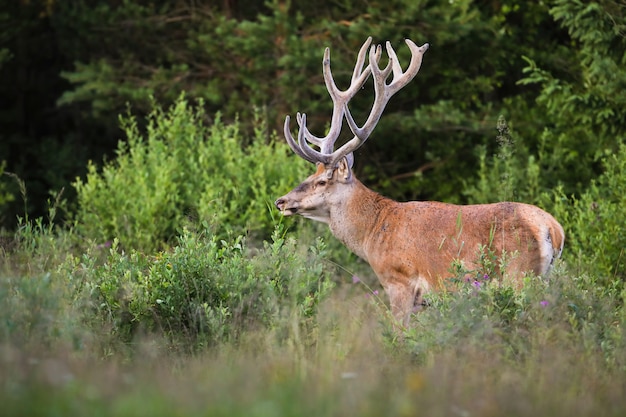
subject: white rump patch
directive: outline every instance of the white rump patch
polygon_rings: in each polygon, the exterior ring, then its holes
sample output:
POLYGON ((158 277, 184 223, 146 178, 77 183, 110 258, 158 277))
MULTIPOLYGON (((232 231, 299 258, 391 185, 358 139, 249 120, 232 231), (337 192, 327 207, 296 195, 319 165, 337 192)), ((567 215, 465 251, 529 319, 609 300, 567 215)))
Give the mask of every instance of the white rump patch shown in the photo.
POLYGON ((540 270, 541 268, 541 275, 546 274, 550 270, 555 258, 559 256, 558 254, 555 254, 554 248, 549 228, 543 225, 540 230, 539 242, 539 246, 541 261, 540 270))

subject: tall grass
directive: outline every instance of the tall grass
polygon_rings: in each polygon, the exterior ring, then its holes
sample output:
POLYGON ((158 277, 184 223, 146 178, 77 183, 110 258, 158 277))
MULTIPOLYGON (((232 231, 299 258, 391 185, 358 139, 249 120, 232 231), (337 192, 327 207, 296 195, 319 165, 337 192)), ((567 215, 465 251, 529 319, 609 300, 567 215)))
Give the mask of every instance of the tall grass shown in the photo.
MULTIPOLYGON (((3 415, 80 416, 392 416, 622 416, 626 414, 626 291, 623 284, 621 193, 626 150, 606 159, 607 173, 576 201, 560 195, 553 203, 558 217, 576 241, 567 243, 565 256, 547 280, 528 276, 521 291, 496 280, 499 261, 485 247, 474 281, 455 280, 456 291, 428 295, 429 307, 412 317, 411 327, 400 333, 391 321, 385 298, 370 270, 314 224, 304 223, 295 228, 279 222, 272 231, 257 225, 276 223, 256 208, 235 218, 237 227, 225 223, 225 213, 194 217, 184 211, 197 202, 194 194, 175 195, 168 192, 153 194, 133 178, 150 178, 150 172, 179 191, 160 168, 165 160, 171 169, 183 166, 175 157, 218 153, 221 140, 237 133, 219 124, 196 133, 185 102, 180 102, 166 114, 154 113, 147 141, 131 128, 136 140, 120 150, 119 160, 98 172, 94 166, 85 183, 77 182, 78 191, 84 197, 72 224, 63 228, 52 224, 60 200, 53 201, 49 219, 21 219, 14 237, 3 241, 0 251, 0 409, 3 415), (113 216, 115 226, 135 217, 151 223, 149 228, 113 230, 98 220, 113 216), (141 194, 155 206, 170 201, 175 225, 163 220, 163 210, 147 211, 141 194), (197 134, 194 140, 183 141, 189 133, 197 134), (252 226, 250 235, 236 232, 252 226), (200 144, 205 152, 192 152, 200 144), (143 194, 128 193, 138 187, 143 194)), ((548 203, 549 199, 534 188, 523 190, 523 161, 510 152, 493 162, 484 159, 476 188, 468 190, 476 199, 497 197, 493 183, 506 183, 506 193, 515 190, 548 203)), ((289 166, 276 169, 275 161, 259 158, 260 164, 240 168, 238 183, 258 173, 265 186, 251 186, 223 201, 235 200, 225 210, 239 211, 254 194, 267 201, 276 184, 284 185, 289 166)), ((209 196, 224 196, 216 173, 209 196)), ((207 160, 183 157, 199 173, 207 160)), ((262 154, 260 148, 248 147, 250 159, 262 154)), ((282 149, 275 148, 277 158, 286 157, 282 149)), ((245 154, 231 153, 231 163, 245 154)))
MULTIPOLYGON (((566 265, 560 263, 548 281, 530 277, 520 292, 490 281, 478 287, 470 283, 455 292, 430 296, 431 307, 413 317, 412 327, 401 337, 392 331, 385 304, 363 280, 354 283, 345 270, 334 270, 336 289, 322 293, 313 311, 302 310, 296 293, 272 301, 282 313, 271 322, 255 321, 238 327, 238 338, 220 338, 209 346, 183 351, 171 336, 172 328, 146 326, 130 334, 115 333, 115 320, 110 321, 90 286, 76 284, 77 271, 99 268, 118 259, 121 253, 108 248, 97 257, 89 252, 71 254, 72 236, 34 224, 21 229, 16 247, 4 251, 0 290, 0 399, 5 415, 28 415, 273 416, 414 415, 485 416, 586 415, 621 416, 626 410, 626 337, 624 330, 623 293, 600 286, 589 275, 571 276, 566 265)), ((262 259, 275 259, 274 268, 281 268, 281 261, 271 257, 271 244, 237 260, 246 268, 262 259)), ((303 271, 316 253, 291 247, 294 254, 289 270, 303 271)), ((137 260, 137 269, 149 272, 149 267, 137 260)), ((203 231, 188 232, 201 241, 203 231)), ((145 323, 142 317, 129 319, 145 323)))

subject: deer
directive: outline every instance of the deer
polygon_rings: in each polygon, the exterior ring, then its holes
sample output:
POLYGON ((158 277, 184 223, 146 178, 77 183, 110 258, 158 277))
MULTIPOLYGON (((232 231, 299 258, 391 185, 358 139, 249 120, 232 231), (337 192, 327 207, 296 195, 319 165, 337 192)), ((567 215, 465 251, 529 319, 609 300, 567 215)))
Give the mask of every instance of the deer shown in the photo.
POLYGON ((423 309, 425 293, 447 289, 446 281, 453 277, 451 266, 457 261, 466 271, 478 270, 478 251, 488 248, 498 256, 507 256, 505 275, 516 288, 522 286, 524 275, 546 276, 562 253, 565 237, 563 228, 552 215, 536 206, 518 202, 502 202, 486 204, 458 205, 433 201, 396 202, 368 188, 356 178, 352 171, 355 151, 366 142, 379 120, 389 99, 417 75, 429 43, 419 46, 409 39, 404 39, 412 55, 407 69, 403 70, 389 41, 385 44, 388 57, 388 64, 382 70, 379 65, 383 47, 373 44, 370 36, 359 50, 349 88, 340 91, 335 82, 330 68, 330 48, 325 49, 323 60, 323 73, 325 84, 333 104, 330 127, 326 136, 318 138, 307 129, 306 113, 296 113, 298 129, 297 140, 292 136, 289 115, 285 117, 284 136, 289 146, 296 155, 316 165, 316 171, 291 191, 274 202, 283 216, 297 215, 327 224, 332 234, 350 250, 369 264, 388 297, 392 315, 401 326, 408 326, 412 312, 423 309), (375 99, 370 112, 362 126, 357 125, 347 104, 364 86, 371 74, 375 99), (335 144, 341 133, 344 119, 353 137, 335 150, 335 144))

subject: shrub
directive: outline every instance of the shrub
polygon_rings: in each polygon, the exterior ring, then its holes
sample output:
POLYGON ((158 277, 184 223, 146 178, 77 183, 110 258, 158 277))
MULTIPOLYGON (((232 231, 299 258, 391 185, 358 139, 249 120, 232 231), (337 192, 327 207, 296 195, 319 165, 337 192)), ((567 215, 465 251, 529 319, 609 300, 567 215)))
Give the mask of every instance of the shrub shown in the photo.
POLYGON ((216 231, 219 235, 249 233, 269 238, 273 227, 270 206, 275 198, 285 192, 305 176, 306 162, 293 157, 286 144, 278 143, 273 136, 268 144, 264 125, 258 119, 255 136, 249 146, 239 132, 237 124, 223 125, 218 114, 211 125, 207 126, 201 103, 193 109, 182 95, 170 109, 164 110, 157 106, 147 118, 145 138, 131 114, 119 118, 128 141, 120 141, 115 159, 107 163, 99 170, 93 163, 89 164, 86 179, 77 179, 74 184, 79 205, 76 216, 77 230, 87 237, 102 243, 117 239, 121 247, 152 251, 166 246, 189 219, 209 220, 219 226, 216 231))
POLYGON ((610 287, 617 284, 622 285, 626 275, 626 255, 623 250, 626 246, 626 220, 623 215, 623 208, 626 203, 626 178, 624 174, 626 167, 626 145, 621 144, 616 153, 607 153, 602 159, 605 170, 580 197, 567 197, 561 192, 555 193, 555 214, 562 222, 567 234, 567 260, 580 271, 588 273, 596 278, 597 282, 610 287))
POLYGON ((467 348, 480 350, 491 349, 515 362, 531 360, 541 347, 537 345, 545 342, 571 348, 594 357, 599 351, 606 361, 622 369, 626 364, 624 352, 626 337, 622 327, 624 318, 623 305, 626 293, 600 284, 592 274, 572 275, 560 262, 548 278, 526 276, 523 288, 519 290, 490 278, 461 283, 455 292, 432 293, 427 297, 431 306, 416 316, 414 325, 407 333, 407 348, 423 360, 443 350, 450 349, 462 351, 467 348))
POLYGON ((79 290, 68 280, 63 265, 70 265, 77 258, 71 253, 74 248, 71 231, 67 231, 53 225, 57 205, 49 207, 49 218, 45 222, 41 217, 34 220, 26 218, 18 218, 18 229, 5 247, 0 247, 0 332, 0 344, 14 344, 23 348, 50 349, 60 344, 80 346, 84 337, 84 330, 81 326, 82 315, 73 307, 79 290))
POLYGON ((178 238, 178 244, 170 250, 153 256, 147 256, 135 250, 121 251, 115 240, 103 265, 98 266, 88 258, 82 262, 92 266, 75 270, 76 278, 83 281, 97 309, 96 319, 113 330, 113 335, 130 342, 136 329, 141 328, 145 331, 161 330, 175 343, 190 347, 212 344, 222 341, 236 339, 243 330, 252 326, 274 327, 279 325, 284 314, 296 314, 300 318, 311 317, 318 303, 332 287, 328 270, 322 260, 326 256, 324 243, 320 240, 304 252, 298 249, 294 240, 281 238, 278 228, 274 233, 272 243, 266 243, 254 256, 240 236, 228 243, 219 239, 208 230, 197 233, 186 230, 178 238))
POLYGON ((469 203, 485 203, 499 201, 523 201, 527 203, 536 203, 541 191, 541 163, 534 156, 530 155, 523 142, 509 127, 504 117, 500 116, 497 123, 497 129, 498 133, 496 137, 498 152, 492 156, 488 156, 486 147, 478 147, 478 154, 479 166, 476 178, 465 182, 464 193, 469 203))

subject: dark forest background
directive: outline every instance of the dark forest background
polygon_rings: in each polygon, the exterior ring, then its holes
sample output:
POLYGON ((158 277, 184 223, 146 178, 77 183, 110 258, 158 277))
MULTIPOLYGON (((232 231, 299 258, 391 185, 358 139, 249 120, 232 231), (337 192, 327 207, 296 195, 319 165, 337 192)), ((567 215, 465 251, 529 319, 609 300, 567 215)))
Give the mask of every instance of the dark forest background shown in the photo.
MULTIPOLYGON (((405 67, 410 59, 403 39, 431 43, 418 77, 391 101, 371 140, 356 154, 356 174, 368 185, 396 199, 435 199, 456 202, 496 199, 502 194, 485 186, 496 172, 503 140, 509 144, 509 162, 537 177, 531 191, 512 186, 507 199, 537 202, 543 192, 560 187, 564 196, 580 196, 603 171, 602 158, 618 151, 626 130, 626 6, 623 0, 578 1, 462 0, 311 1, 307 0, 138 1, 120 0, 3 0, 0 10, 0 173, 11 174, 0 176, 0 223, 5 230, 15 229, 17 216, 42 217, 51 198, 57 198, 61 189, 70 209, 76 200, 71 183, 86 174, 88 160, 98 165, 114 158, 118 140, 124 140, 118 119, 120 114, 147 115, 154 102, 167 106, 183 93, 193 102, 201 99, 209 120, 219 113, 225 122, 237 120, 252 139, 255 118, 264 118, 268 133, 281 130, 285 115, 301 111, 308 113, 311 131, 321 133, 327 125, 332 105, 323 84, 321 61, 324 47, 331 47, 334 73, 340 87, 347 84, 359 46, 371 35, 376 43, 391 41, 405 67), (25 183, 27 198, 23 198, 19 178, 25 183)), ((366 90, 352 104, 354 115, 366 115, 372 94, 366 90)))

